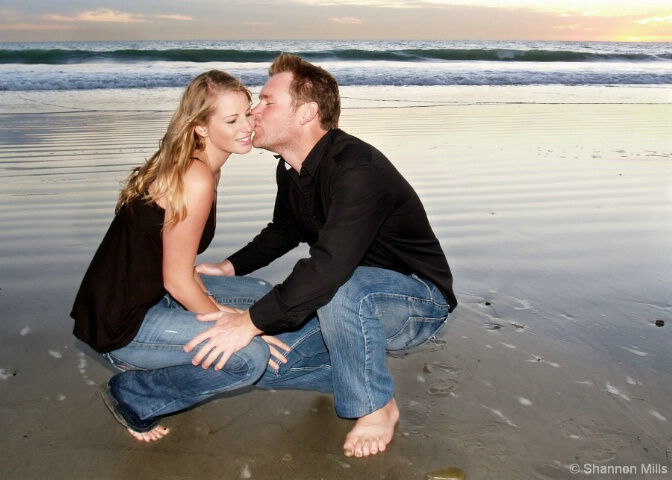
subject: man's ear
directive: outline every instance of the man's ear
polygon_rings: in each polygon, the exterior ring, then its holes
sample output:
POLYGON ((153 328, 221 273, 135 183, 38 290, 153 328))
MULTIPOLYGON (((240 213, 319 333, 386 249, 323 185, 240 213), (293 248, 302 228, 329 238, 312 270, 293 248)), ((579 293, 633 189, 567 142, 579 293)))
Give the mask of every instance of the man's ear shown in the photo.
POLYGON ((300 117, 300 123, 303 125, 311 121, 317 117, 318 110, 318 106, 316 102, 307 102, 301 106, 302 111, 300 117))

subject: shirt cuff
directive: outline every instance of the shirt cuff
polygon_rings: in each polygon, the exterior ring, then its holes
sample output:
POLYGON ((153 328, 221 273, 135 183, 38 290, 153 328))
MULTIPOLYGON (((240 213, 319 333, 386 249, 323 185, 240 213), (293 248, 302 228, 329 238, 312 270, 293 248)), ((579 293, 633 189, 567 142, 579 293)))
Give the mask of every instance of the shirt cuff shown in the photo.
POLYGON ((249 312, 252 323, 260 330, 266 333, 276 333, 292 327, 293 323, 290 318, 275 298, 275 288, 250 307, 249 312))

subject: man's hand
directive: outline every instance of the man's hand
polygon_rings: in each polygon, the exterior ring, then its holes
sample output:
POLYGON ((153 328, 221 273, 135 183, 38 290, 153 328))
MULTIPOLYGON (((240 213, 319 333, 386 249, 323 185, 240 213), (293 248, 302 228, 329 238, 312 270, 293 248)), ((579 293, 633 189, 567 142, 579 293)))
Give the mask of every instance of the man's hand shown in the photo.
POLYGON ((235 269, 231 262, 227 259, 219 263, 204 263, 200 264, 195 267, 196 272, 207 275, 216 276, 235 276, 235 269))
POLYGON ((261 337, 268 345, 270 350, 271 356, 268 363, 273 369, 277 371, 280 367, 278 362, 283 363, 287 363, 287 358, 281 353, 279 349, 289 352, 291 349, 290 347, 276 337, 268 335, 264 335, 261 337))
POLYGON ((201 365, 205 370, 215 363, 214 370, 221 370, 232 355, 249 344, 254 337, 262 333, 251 321, 248 311, 240 313, 216 312, 196 316, 199 321, 215 322, 213 326, 195 337, 186 344, 184 348, 186 352, 190 352, 202 342, 206 342, 200 349, 193 359, 192 364, 196 366, 201 365))

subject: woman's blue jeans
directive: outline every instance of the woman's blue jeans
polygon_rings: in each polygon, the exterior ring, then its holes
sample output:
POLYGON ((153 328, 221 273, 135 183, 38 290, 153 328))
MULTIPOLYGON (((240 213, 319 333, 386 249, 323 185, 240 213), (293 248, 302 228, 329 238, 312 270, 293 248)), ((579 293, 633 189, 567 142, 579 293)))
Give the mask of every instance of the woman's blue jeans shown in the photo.
MULTIPOLYGON (((156 425, 160 417, 192 406, 218 393, 232 390, 248 385, 263 362, 264 368, 251 383, 266 389, 299 389, 333 393, 337 415, 346 418, 358 418, 382 408, 392 399, 394 392, 393 378, 386 366, 386 351, 402 350, 421 345, 433 337, 446 322, 449 312, 449 306, 441 293, 433 284, 414 275, 405 275, 388 270, 371 267, 359 267, 328 304, 318 310, 317 315, 295 330, 282 333, 276 336, 292 348, 284 354, 288 361, 277 370, 267 366, 268 348, 260 338, 238 353, 238 357, 221 372, 194 366, 190 364, 192 354, 176 351, 175 356, 185 356, 187 361, 180 364, 155 366, 138 365, 127 357, 124 364, 114 362, 122 368, 152 368, 148 370, 130 371, 117 375, 110 380, 110 390, 118 404, 118 410, 136 431, 148 431, 156 425)), ((221 303, 231 304, 227 291, 241 281, 260 282, 246 277, 205 277, 206 285, 221 303)), ((238 293, 238 299, 251 299, 255 294, 245 295, 238 293)), ((129 346, 112 353, 114 359, 129 346)), ((158 328, 160 335, 169 328, 158 328)), ((202 330, 209 325, 198 322, 202 330)), ((239 288, 253 286, 248 282, 239 288)))
MULTIPOLYGON (((188 408, 217 394, 252 385, 259 379, 266 369, 271 354, 265 341, 257 337, 246 347, 233 355, 222 370, 216 372, 193 366, 191 362, 195 352, 186 353, 183 348, 193 338, 210 327, 212 323, 197 321, 195 313, 187 311, 167 295, 149 310, 137 335, 126 347, 102 355, 123 372, 114 376, 107 384, 116 404, 117 411, 132 429, 139 432, 149 431, 157 425, 162 416, 188 408)), ((247 309, 273 287, 266 281, 248 277, 203 277, 205 285, 220 303, 243 309, 247 309)))

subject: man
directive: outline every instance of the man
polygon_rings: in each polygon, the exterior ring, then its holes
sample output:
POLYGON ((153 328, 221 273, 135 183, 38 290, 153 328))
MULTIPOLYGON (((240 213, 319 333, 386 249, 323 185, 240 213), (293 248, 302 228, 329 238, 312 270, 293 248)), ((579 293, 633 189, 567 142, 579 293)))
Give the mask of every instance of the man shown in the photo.
POLYGON ((269 69, 270 78, 261 91, 259 104, 252 111, 255 123, 253 145, 279 154, 276 176, 278 188, 272 222, 245 247, 219 264, 201 264, 196 270, 209 275, 245 275, 264 266, 306 241, 310 246, 309 257, 298 261, 288 278, 255 303, 249 310, 239 314, 215 313, 198 317, 215 324, 186 345, 185 350, 191 351, 200 345, 192 364, 221 369, 233 353, 244 347, 258 334, 274 334, 291 348, 284 352, 272 351, 277 361, 257 384, 262 387, 311 389, 333 393, 338 416, 357 419, 343 446, 346 455, 360 457, 380 453, 391 442, 399 413, 394 397, 393 379, 385 364, 386 350, 401 350, 422 344, 436 334, 457 304, 452 288, 452 276, 443 251, 430 226, 424 208, 414 190, 380 151, 338 129, 340 98, 337 83, 331 74, 293 55, 281 54, 269 69))

